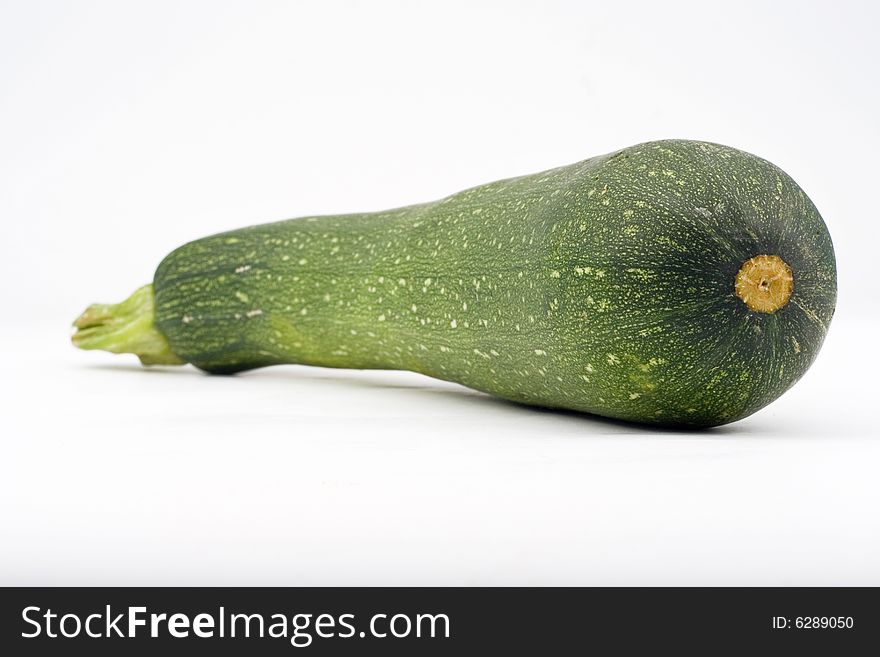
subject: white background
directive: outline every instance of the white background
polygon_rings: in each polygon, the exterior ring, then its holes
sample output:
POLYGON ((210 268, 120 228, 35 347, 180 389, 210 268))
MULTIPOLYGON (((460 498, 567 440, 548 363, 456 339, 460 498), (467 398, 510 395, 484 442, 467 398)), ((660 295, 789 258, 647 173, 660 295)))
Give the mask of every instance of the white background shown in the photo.
POLYGON ((0 3, 0 273, 3 412, 0 464, 0 584, 880 584, 880 446, 877 439, 877 294, 878 12, 870 2, 504 2, 5 2, 0 3), (91 301, 119 301, 150 278, 161 256, 182 242, 217 231, 300 215, 377 209, 433 199, 482 182, 561 165, 652 138, 708 139, 758 153, 783 167, 807 190, 829 224, 839 259, 840 304, 825 347, 808 375, 778 402, 744 421, 703 434, 654 431, 584 416, 526 409, 413 374, 279 367, 230 378, 211 378, 189 368, 144 370, 134 358, 75 351, 68 343, 70 321, 91 301))

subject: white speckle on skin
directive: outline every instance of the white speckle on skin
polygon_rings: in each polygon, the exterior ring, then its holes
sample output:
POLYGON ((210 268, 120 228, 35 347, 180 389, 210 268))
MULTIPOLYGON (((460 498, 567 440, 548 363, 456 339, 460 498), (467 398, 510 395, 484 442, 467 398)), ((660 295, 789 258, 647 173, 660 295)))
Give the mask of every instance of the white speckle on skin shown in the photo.
POLYGON ((457 322, 454 318, 450 323, 451 328, 455 329, 456 327, 457 329, 457 322))

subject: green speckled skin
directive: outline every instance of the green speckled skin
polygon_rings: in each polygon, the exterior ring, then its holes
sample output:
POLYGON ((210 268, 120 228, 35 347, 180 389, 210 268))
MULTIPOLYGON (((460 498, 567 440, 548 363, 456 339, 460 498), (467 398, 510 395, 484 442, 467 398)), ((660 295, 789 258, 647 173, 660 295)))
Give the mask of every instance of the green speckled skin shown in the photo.
POLYGON ((549 171, 475 187, 433 203, 368 214, 304 218, 257 226, 204 238, 178 248, 163 261, 155 274, 156 324, 178 356, 210 372, 227 373, 274 364, 297 363, 334 367, 408 369, 527 404, 573 409, 626 420, 669 425, 712 426, 743 418, 774 400, 802 376, 820 349, 836 304, 836 275, 832 242, 818 211, 797 184, 777 167, 748 153, 709 143, 671 140, 644 144, 549 171), (752 312, 734 293, 735 275, 746 260, 760 254, 779 255, 793 271, 794 291, 788 304, 773 314, 752 312))

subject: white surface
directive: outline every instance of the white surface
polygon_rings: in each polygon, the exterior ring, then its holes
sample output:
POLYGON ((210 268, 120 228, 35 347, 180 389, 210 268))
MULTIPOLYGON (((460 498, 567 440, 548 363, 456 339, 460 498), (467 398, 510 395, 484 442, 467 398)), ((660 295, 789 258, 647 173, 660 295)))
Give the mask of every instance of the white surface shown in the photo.
POLYGON ((191 368, 142 370, 135 358, 77 352, 67 347, 63 329, 3 338, 20 346, 4 364, 7 405, 0 486, 1 583, 164 584, 880 584, 880 485, 873 390, 863 380, 839 375, 841 363, 858 362, 877 326, 842 321, 835 325, 821 358, 803 381, 776 403, 744 421, 705 433, 659 432, 577 415, 532 410, 414 374, 336 371, 289 365, 230 378, 204 376, 191 368))
POLYGON ((738 3, 723 10, 708 3, 412 3, 19 2, 0 5, 0 266, 3 424, 0 484, 0 584, 880 584, 880 450, 876 427, 876 154, 880 149, 874 3, 738 3), (307 214, 376 209, 427 200, 482 182, 562 164, 645 140, 668 137, 699 138, 734 145, 772 159, 802 184, 824 214, 834 238, 840 264, 840 304, 826 347, 805 379, 775 404, 745 421, 703 435, 660 432, 573 415, 530 410, 415 375, 276 368, 233 378, 209 378, 189 369, 143 371, 134 359, 76 352, 67 343, 68 322, 91 301, 117 301, 148 279, 161 256, 182 241, 241 225, 307 214))

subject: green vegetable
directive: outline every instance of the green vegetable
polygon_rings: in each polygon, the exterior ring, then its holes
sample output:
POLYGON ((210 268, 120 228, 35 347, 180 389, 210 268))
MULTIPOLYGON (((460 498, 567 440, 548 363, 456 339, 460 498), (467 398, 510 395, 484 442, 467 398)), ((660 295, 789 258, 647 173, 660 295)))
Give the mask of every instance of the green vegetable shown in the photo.
POLYGON ((792 179, 768 161, 734 149, 708 143, 672 140, 648 143, 537 174, 481 185, 435 202, 376 213, 303 218, 247 228, 200 239, 174 250, 159 266, 152 283, 118 306, 92 306, 76 323, 76 346, 137 353, 145 363, 191 363, 209 372, 229 373, 283 362, 333 367, 409 369, 522 403, 579 410, 625 420, 669 425, 712 426, 743 418, 774 400, 802 376, 819 351, 837 300, 835 262, 830 236, 816 208, 792 179))

